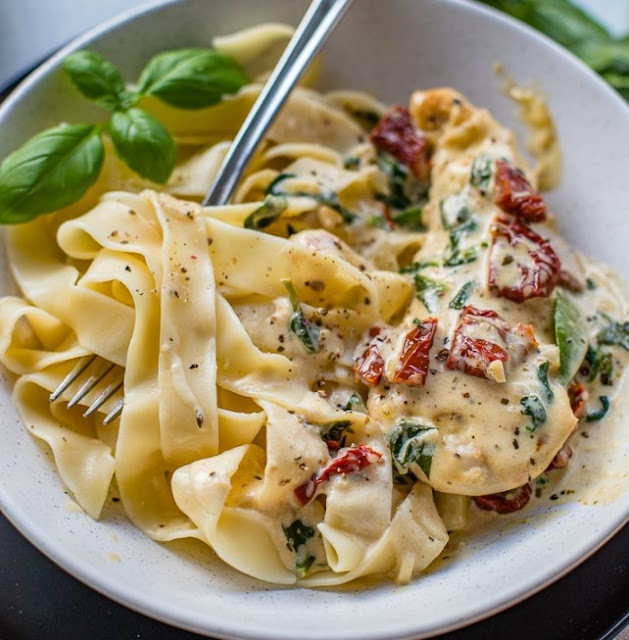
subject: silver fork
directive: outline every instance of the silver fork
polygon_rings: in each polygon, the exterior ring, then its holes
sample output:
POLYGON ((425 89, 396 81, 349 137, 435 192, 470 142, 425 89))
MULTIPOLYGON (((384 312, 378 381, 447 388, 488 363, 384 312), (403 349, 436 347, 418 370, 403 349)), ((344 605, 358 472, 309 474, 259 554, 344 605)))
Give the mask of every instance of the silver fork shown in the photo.
MULTIPOLYGON (((293 88, 353 0, 313 0, 284 52, 236 136, 217 174, 202 203, 205 206, 219 206, 228 203, 253 154, 293 88)), ((49 397, 53 403, 74 383, 78 381, 79 388, 68 403, 68 409, 82 400, 115 369, 115 365, 95 355, 91 355, 80 359, 72 370, 49 397)), ((121 367, 117 367, 121 372, 119 382, 110 382, 89 406, 83 416, 89 416, 123 388, 122 376, 124 371, 121 367)), ((105 417, 102 424, 108 425, 120 415, 123 407, 122 396, 105 417)))

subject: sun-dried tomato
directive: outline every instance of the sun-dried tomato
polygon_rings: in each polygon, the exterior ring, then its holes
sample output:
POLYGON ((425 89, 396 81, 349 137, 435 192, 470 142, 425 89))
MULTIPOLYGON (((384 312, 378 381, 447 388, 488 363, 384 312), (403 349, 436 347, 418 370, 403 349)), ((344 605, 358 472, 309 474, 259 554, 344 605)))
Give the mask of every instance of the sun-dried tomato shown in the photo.
POLYGON ((574 275, 565 269, 561 269, 559 273, 557 285, 562 287, 572 292, 579 293, 583 291, 584 287, 583 283, 578 280, 574 275))
POLYGON ((540 222, 546 219, 547 208, 543 197, 535 191, 521 170, 503 159, 497 159, 495 165, 494 190, 494 203, 507 213, 515 215, 523 220, 531 222, 540 222))
POLYGON ((386 112, 371 133, 371 141, 377 149, 385 151, 411 170, 414 175, 421 180, 428 180, 430 173, 430 146, 428 141, 413 124, 408 109, 398 105, 391 108, 386 112))
POLYGON ((561 262, 550 244, 535 232, 514 217, 501 215, 495 218, 491 226, 492 245, 490 250, 488 280, 490 289, 499 297, 503 297, 519 303, 532 298, 550 296, 559 279, 561 268, 561 262))
POLYGON ((380 353, 378 342, 374 337, 362 354, 354 363, 354 371, 357 379, 367 385, 372 386, 376 386, 380 381, 382 377, 384 369, 384 360, 380 353))
POLYGON ((429 368, 429 353, 433 343, 438 321, 431 317, 418 323, 406 336, 402 348, 400 357, 393 374, 392 382, 418 386, 424 386, 429 368))
POLYGON ((332 475, 347 474, 359 471, 372 464, 379 462, 384 455, 368 446, 362 444, 357 447, 348 448, 340 451, 338 455, 307 482, 294 489, 294 495, 302 506, 308 503, 314 496, 319 485, 329 480, 332 475))
POLYGON ((480 310, 468 304, 463 310, 453 336, 450 351, 446 365, 448 369, 458 369, 475 376, 494 380, 494 376, 490 372, 490 364, 495 361, 506 363, 509 357, 506 347, 506 340, 511 328, 494 310, 480 310))
POLYGON ((527 505, 530 499, 532 491, 530 483, 526 483, 520 487, 509 491, 493 494, 481 496, 474 496, 473 499, 475 503, 480 509, 494 511, 500 514, 506 514, 514 512, 521 509, 527 505))
POLYGON ((572 380, 568 386, 567 390, 571 408, 576 418, 581 419, 585 414, 586 405, 589 395, 584 385, 576 380, 572 380))

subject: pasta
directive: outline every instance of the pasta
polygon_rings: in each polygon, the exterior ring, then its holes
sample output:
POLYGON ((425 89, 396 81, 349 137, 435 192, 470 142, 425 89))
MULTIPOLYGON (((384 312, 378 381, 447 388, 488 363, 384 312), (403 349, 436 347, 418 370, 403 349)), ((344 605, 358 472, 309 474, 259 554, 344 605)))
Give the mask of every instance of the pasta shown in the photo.
MULTIPOLYGON (((409 107, 386 108, 367 95, 343 91, 324 95, 304 87, 297 88, 257 154, 231 205, 206 209, 198 204, 260 86, 252 83, 219 104, 184 118, 173 108, 149 103, 177 138, 183 157, 163 192, 130 173, 109 152, 99 181, 78 204, 7 231, 10 266, 22 295, 0 299, 0 360, 15 375, 14 400, 27 430, 50 445, 63 482, 89 517, 98 518, 114 482, 130 520, 148 536, 161 542, 190 537, 206 542, 223 561, 248 575, 273 583, 328 587, 373 574, 406 583, 427 568, 444 550, 450 530, 466 528, 470 509, 511 512, 527 504, 535 478, 566 463, 579 417, 601 419, 587 404, 587 390, 612 402, 627 359, 626 346, 612 334, 629 314, 626 300, 595 264, 580 257, 559 238, 524 159, 518 153, 511 133, 450 88, 414 92, 409 107), (124 369, 124 406, 120 419, 106 427, 101 422, 119 395, 88 417, 81 415, 98 391, 90 392, 79 406, 67 407, 75 386, 52 404, 48 399, 77 360, 92 353, 124 369), (596 317, 585 326, 579 310, 594 309, 596 317)), ((260 73, 260 55, 284 42, 290 31, 276 24, 217 39, 215 44, 260 73)))

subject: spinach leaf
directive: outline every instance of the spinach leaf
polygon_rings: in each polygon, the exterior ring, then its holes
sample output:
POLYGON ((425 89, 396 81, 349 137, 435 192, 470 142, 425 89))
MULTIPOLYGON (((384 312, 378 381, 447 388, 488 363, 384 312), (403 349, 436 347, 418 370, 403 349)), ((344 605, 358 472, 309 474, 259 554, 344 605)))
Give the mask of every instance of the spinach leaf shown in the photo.
POLYGON ((63 68, 68 74, 74 85, 88 98, 100 105, 111 110, 127 108, 137 101, 139 96, 126 90, 124 81, 118 69, 109 61, 99 54, 91 51, 83 50, 70 54, 63 62, 63 68))
POLYGON ((428 267, 436 267, 440 265, 436 262, 432 261, 423 261, 419 262, 415 262, 405 267, 401 268, 399 272, 402 273, 414 274, 428 267))
POLYGON ((7 157, 0 167, 0 223, 7 224, 26 222, 43 213, 64 207, 80 199, 97 179, 103 163, 104 151, 98 127, 86 124, 58 126, 36 135, 7 157))
POLYGON ((304 559, 296 562, 295 567, 295 572, 297 576, 301 578, 305 577, 308 573, 315 559, 313 555, 307 555, 304 559))
POLYGON ((339 420, 328 423, 321 426, 321 436, 328 446, 329 449, 336 449, 346 447, 348 444, 348 438, 349 434, 354 434, 354 430, 352 428, 352 422, 349 420, 339 420))
POLYGON ((618 345, 629 351, 629 321, 624 322, 622 324, 613 320, 607 316, 605 316, 609 322, 608 326, 602 329, 597 336, 597 340, 599 344, 612 345, 618 345))
POLYGON ((474 281, 469 281, 465 283, 449 303, 449 309, 459 310, 463 309, 469 298, 474 288, 474 281))
POLYGON ((600 374, 600 380, 603 385, 611 385, 613 374, 613 360, 611 354, 605 352, 601 349, 597 349, 588 344, 586 355, 580 369, 580 374, 586 378, 587 382, 593 382, 600 374))
POLYGON ((434 435, 438 432, 435 427, 425 426, 411 419, 399 418, 387 436, 395 469, 399 474, 403 475, 413 471, 412 467, 415 465, 429 478, 435 448, 434 435))
POLYGON ((587 351, 587 344, 586 337, 587 328, 579 310, 562 290, 558 289, 556 293, 554 312, 554 319, 556 343, 559 348, 560 358, 559 380, 564 386, 568 385, 580 368, 587 351))
POLYGON ((133 170, 141 176, 158 183, 166 183, 174 167, 176 159, 176 149, 175 144, 170 135, 160 122, 146 111, 136 108, 131 108, 125 111, 116 111, 112 116, 109 127, 110 134, 116 151, 120 158, 133 170))
POLYGON ((423 302, 427 310, 431 313, 436 313, 438 310, 438 298, 442 296, 447 289, 446 285, 418 273, 415 273, 414 278, 417 298, 423 302))
POLYGON ((288 206, 288 202, 285 196, 267 195, 263 204, 251 213, 244 221, 244 227, 248 229, 259 230, 268 226, 281 216, 288 206))
POLYGON ((320 348, 319 340, 320 336, 318 327, 306 319, 298 299, 291 280, 285 278, 282 282, 287 290, 293 313, 290 322, 290 327, 293 332, 309 352, 318 352, 320 348))
POLYGON ((484 193, 488 192, 490 184, 493 174, 494 158, 487 154, 481 154, 474 159, 471 170, 470 183, 484 193))
POLYGON ((296 552, 300 546, 304 545, 307 541, 315 535, 314 529, 304 524, 300 519, 295 519, 288 527, 282 526, 282 527, 287 543, 289 549, 296 552))
POLYGON ((358 393, 354 392, 350 396, 347 401, 341 408, 345 411, 349 411, 354 410, 354 407, 357 406, 364 409, 364 403, 362 397, 358 393))
POLYGON ((351 212, 341 204, 336 194, 331 192, 323 193, 311 193, 300 191, 284 191, 279 186, 286 180, 297 177, 295 174, 287 173, 280 173, 268 186, 265 191, 265 195, 307 197, 316 201, 320 204, 328 207, 338 212, 346 223, 351 223, 357 218, 356 214, 351 212))
MULTIPOLYGON (((395 212, 407 213, 406 218, 410 216, 409 211, 417 208, 421 211, 428 198, 429 184, 419 180, 404 166, 387 153, 379 152, 377 159, 378 168, 386 175, 389 194, 379 194, 377 198, 395 212)), ((398 224, 406 225, 404 215, 400 222, 396 222, 394 214, 393 220, 398 224)), ((416 230, 424 230, 423 220, 420 226, 416 230)), ((419 225, 415 217, 414 225, 419 225)))
POLYGON ((529 431, 533 432, 547 421, 547 414, 543 404, 537 396, 533 395, 529 395, 521 398, 520 403, 523 407, 521 411, 522 414, 527 415, 531 418, 531 423, 526 427, 529 431))
POLYGON ((439 205, 441 221, 444 229, 449 230, 453 229, 469 221, 472 216, 471 212, 467 204, 467 200, 460 194, 453 194, 441 200, 439 205))
POLYGON ((549 361, 546 361, 538 366, 537 372, 537 376, 540 383, 542 387, 545 399, 547 402, 551 402, 554 398, 554 393, 550 385, 548 377, 549 361))
POLYGON ((427 227, 423 221, 423 207, 418 205, 416 206, 412 206, 397 213, 392 216, 392 220, 396 225, 401 226, 413 231, 426 231, 427 227))
POLYGON ((218 51, 211 49, 189 48, 160 53, 151 59, 141 74, 139 81, 139 93, 146 95, 154 95, 172 106, 187 109, 196 109, 213 105, 219 102, 224 95, 234 94, 249 80, 240 67, 232 58, 218 51))
POLYGON ((586 417, 586 422, 592 422, 601 420, 608 413, 610 406, 610 402, 608 396, 599 396, 599 400, 601 404, 601 409, 588 413, 586 417))

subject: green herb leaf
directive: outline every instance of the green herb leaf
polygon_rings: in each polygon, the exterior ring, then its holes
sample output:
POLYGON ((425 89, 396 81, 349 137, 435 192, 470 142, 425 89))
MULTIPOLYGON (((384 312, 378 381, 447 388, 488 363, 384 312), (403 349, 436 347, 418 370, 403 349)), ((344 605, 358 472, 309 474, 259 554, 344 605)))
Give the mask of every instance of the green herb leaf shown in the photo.
POLYGON ((288 206, 288 202, 285 196, 267 195, 263 204, 251 213, 244 221, 244 227, 248 229, 259 230, 268 226, 281 216, 288 206))
POLYGON ((305 577, 308 573, 315 559, 313 555, 308 555, 302 560, 296 562, 295 567, 295 572, 298 577, 301 578, 305 577))
POLYGON ((437 299, 442 296, 447 289, 446 285, 418 273, 416 273, 414 277, 417 298, 423 302, 427 310, 431 313, 437 313, 439 304, 437 299))
POLYGON ((395 469, 399 474, 404 475, 410 471, 418 475, 413 469, 414 464, 429 478, 435 447, 436 428, 423 425, 411 419, 399 418, 387 436, 395 469))
POLYGON ((613 374, 613 360, 611 354, 605 352, 601 349, 596 349, 589 344, 585 358, 581 366, 580 374, 586 377, 587 382, 591 383, 600 375, 600 380, 603 385, 611 385, 613 374))
POLYGON ((352 428, 352 424, 350 420, 341 420, 321 425, 321 438, 325 441, 329 448, 336 448, 336 449, 348 446, 348 436, 355 433, 352 428))
POLYGON ((466 198, 460 194, 454 194, 442 199, 439 204, 441 221, 444 229, 449 230, 453 229, 467 222, 471 219, 472 215, 467 203, 466 198))
POLYGON ((450 309, 459 310, 463 309, 469 298, 474 288, 474 281, 469 281, 464 284, 451 301, 450 300, 449 307, 450 309))
POLYGON ((132 108, 126 111, 117 111, 112 116, 109 127, 111 137, 116 151, 120 158, 133 170, 143 177, 158 183, 166 183, 174 167, 176 159, 176 149, 175 144, 170 135, 160 122, 148 113, 138 108, 132 108))
POLYGON ((607 316, 605 316, 609 322, 608 326, 604 328, 598 333, 597 338, 599 344, 612 345, 618 345, 629 351, 629 321, 622 323, 622 324, 613 320, 607 316))
POLYGON ((295 178, 297 174, 287 173, 279 173, 268 186, 265 191, 265 195, 288 195, 287 192, 281 190, 279 187, 281 183, 288 179, 295 178))
POLYGON ((354 410, 354 407, 357 406, 364 408, 363 398, 357 393, 355 392, 350 395, 350 396, 345 404, 342 408, 345 411, 349 411, 354 410))
POLYGON ((131 104, 137 100, 137 96, 127 91, 122 77, 118 69, 101 55, 95 52, 83 50, 71 54, 63 60, 63 67, 81 93, 91 100, 104 107, 111 110, 128 108, 131 104))
POLYGON ((315 535, 314 529, 306 525, 301 520, 297 519, 288 526, 289 527, 282 526, 283 531, 286 538, 289 549, 296 552, 300 546, 304 545, 307 541, 315 535))
POLYGON ((539 365, 537 372, 537 376, 542 386, 543 391, 544 395, 546 401, 550 403, 554 398, 554 393, 549 382, 548 375, 549 366, 549 362, 546 361, 539 365))
POLYGON ((560 358, 559 380, 564 386, 568 385, 580 368, 587 351, 587 342, 585 338, 587 332, 587 328, 579 310, 571 301, 565 293, 558 289, 556 293, 554 312, 554 319, 556 343, 559 348, 560 358))
POLYGON ((524 409, 520 410, 522 414, 527 415, 531 418, 531 424, 527 425, 527 430, 533 432, 547 421, 547 414, 543 404, 537 396, 533 395, 529 395, 521 398, 520 403, 524 409))
POLYGON ((396 225, 404 227, 412 231, 426 231, 427 228, 423 221, 423 207, 418 205, 407 208, 392 216, 392 220, 396 225))
POLYGON ((139 81, 139 91, 143 94, 156 96, 172 106, 185 109, 197 109, 218 103, 224 95, 234 94, 249 80, 237 63, 230 57, 216 50, 191 48, 160 53, 151 59, 141 74, 139 81))
POLYGON ((481 154, 474 159, 471 170, 470 183, 484 193, 488 192, 493 173, 494 159, 493 157, 487 154, 481 154))
POLYGON ((588 413, 586 417, 586 421, 589 422, 600 421, 608 413, 610 406, 610 402, 608 396, 599 396, 599 400, 602 406, 599 410, 592 412, 588 413))
POLYGON ((407 266, 400 269, 399 273, 407 273, 414 274, 428 267, 437 267, 440 265, 436 262, 432 261, 422 261, 418 262, 414 262, 407 266))
POLYGON ((377 159, 378 167, 386 176, 389 194, 378 194, 378 199, 394 211, 402 212, 417 206, 422 207, 427 202, 429 185, 419 180, 403 165, 386 153, 380 152, 377 159))
POLYGON ((104 159, 104 149, 97 127, 85 124, 75 125, 61 125, 36 135, 7 157, 0 167, 0 223, 10 224, 28 221, 39 215, 64 207, 80 199, 97 179, 104 159))
POLYGON ((290 321, 290 328, 296 336, 302 343, 309 352, 318 352, 320 349, 319 336, 320 338, 319 330, 317 326, 307 321, 304 315, 291 280, 285 278, 282 282, 287 290, 290 302, 293 310, 293 314, 290 321))

